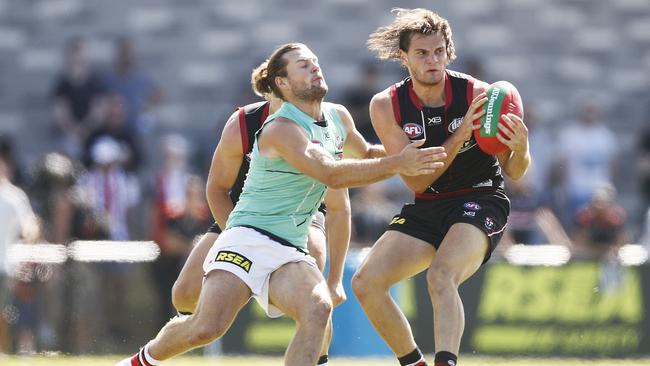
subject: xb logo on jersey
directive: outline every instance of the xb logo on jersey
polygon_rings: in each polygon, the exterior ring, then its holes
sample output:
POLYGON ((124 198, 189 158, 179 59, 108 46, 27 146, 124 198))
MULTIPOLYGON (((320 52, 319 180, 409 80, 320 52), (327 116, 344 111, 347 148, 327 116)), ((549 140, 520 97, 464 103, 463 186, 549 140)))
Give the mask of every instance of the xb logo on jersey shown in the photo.
POLYGON ((215 257, 215 262, 226 262, 231 263, 241 268, 248 273, 252 265, 252 263, 249 259, 242 255, 238 253, 227 251, 219 251, 216 258, 215 257))
POLYGON ((423 128, 419 124, 411 123, 407 123, 403 125, 403 129, 407 136, 412 139, 421 136, 423 132, 423 128))
POLYGON ((395 224, 399 224, 400 225, 405 223, 406 219, 404 218, 398 217, 394 217, 391 221, 389 225, 395 224))
POLYGON ((427 125, 430 126, 434 125, 438 125, 442 123, 442 117, 440 116, 435 116, 433 117, 427 117, 427 125))

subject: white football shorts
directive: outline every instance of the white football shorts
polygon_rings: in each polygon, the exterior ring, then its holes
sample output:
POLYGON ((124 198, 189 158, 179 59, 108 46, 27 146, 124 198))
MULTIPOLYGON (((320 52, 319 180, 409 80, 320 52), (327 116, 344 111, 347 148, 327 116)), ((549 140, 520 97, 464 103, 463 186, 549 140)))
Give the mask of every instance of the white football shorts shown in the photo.
POLYGON ((299 251, 293 247, 283 245, 263 234, 251 228, 245 227, 233 227, 222 232, 213 245, 206 257, 203 266, 205 276, 212 271, 216 269, 224 270, 232 273, 238 277, 250 288, 252 295, 270 318, 280 317, 283 313, 276 307, 269 303, 269 282, 271 274, 285 264, 296 262, 305 262, 317 268, 316 262, 312 256, 299 251))

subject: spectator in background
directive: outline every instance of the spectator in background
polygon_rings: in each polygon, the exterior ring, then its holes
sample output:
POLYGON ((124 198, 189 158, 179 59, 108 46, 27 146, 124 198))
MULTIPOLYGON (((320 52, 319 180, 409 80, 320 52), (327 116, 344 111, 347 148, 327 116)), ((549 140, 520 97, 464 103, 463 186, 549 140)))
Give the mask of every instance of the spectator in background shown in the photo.
POLYGON ((506 179, 506 190, 510 199, 511 205, 509 220, 509 224, 506 226, 499 250, 500 254, 504 252, 508 247, 514 244, 540 244, 547 243, 564 245, 571 248, 571 240, 553 211, 541 198, 542 196, 535 189, 528 179, 522 179, 518 180, 506 179))
MULTIPOLYGON (((35 211, 41 219, 44 227, 43 239, 48 242, 67 245, 75 239, 86 240, 108 240, 108 229, 105 221, 95 213, 75 190, 79 165, 60 153, 49 153, 38 163, 30 196, 34 198, 35 211)), ((98 350, 92 347, 97 338, 96 328, 98 319, 96 312, 100 305, 101 295, 97 275, 90 264, 68 260, 61 269, 54 266, 54 274, 47 282, 46 293, 36 296, 47 296, 47 301, 39 302, 46 305, 44 321, 56 329, 56 334, 60 336, 58 348, 65 352, 80 354, 90 353, 98 350)))
POLYGON ((115 46, 115 52, 113 70, 106 76, 106 83, 110 92, 123 96, 126 105, 127 130, 140 134, 148 132, 153 126, 155 119, 153 115, 153 108, 162 103, 162 92, 147 75, 138 70, 136 66, 136 58, 134 46, 131 40, 123 37, 117 40, 115 46))
POLYGON ((133 173, 137 172, 142 158, 138 137, 127 129, 127 123, 126 106, 125 101, 122 96, 114 94, 107 97, 107 113, 102 125, 89 136, 84 146, 83 161, 87 168, 93 166, 92 149, 98 141, 106 137, 111 138, 120 144, 122 153, 122 163, 124 167, 128 172, 133 173))
POLYGON ((57 79, 51 92, 53 116, 56 125, 63 134, 62 139, 63 151, 73 158, 80 158, 81 149, 87 137, 104 119, 104 102, 105 88, 99 76, 90 69, 86 56, 84 42, 80 37, 71 38, 66 44, 64 54, 64 69, 57 79))
POLYGON ((174 216, 169 219, 164 233, 166 246, 161 255, 155 263, 155 280, 158 288, 159 302, 162 308, 161 326, 165 324, 176 312, 172 304, 171 291, 175 281, 179 275, 183 265, 192 248, 195 238, 204 233, 211 225, 213 221, 205 196, 205 184, 199 176, 190 176, 185 187, 185 203, 183 208, 174 216))
POLYGON ((552 210, 551 197, 549 193, 550 187, 550 174, 554 141, 552 136, 544 129, 538 126, 539 122, 532 106, 526 106, 525 110, 528 132, 530 154, 533 158, 525 176, 518 180, 506 179, 506 189, 511 202, 511 208, 508 225, 505 230, 502 242, 506 246, 510 244, 540 244, 544 243, 561 244, 569 244, 570 240, 552 210))
POLYGON ((576 228, 573 235, 573 240, 575 247, 574 254, 578 257, 603 260, 610 256, 616 256, 618 250, 627 240, 627 235, 625 229, 625 225, 626 215, 624 210, 616 201, 616 191, 612 185, 602 185, 595 189, 591 199, 586 205, 580 208, 575 218, 576 224, 576 228))
POLYGON ((7 134, 0 134, 0 158, 5 162, 7 171, 7 176, 10 182, 15 185, 21 187, 25 184, 25 180, 23 176, 23 172, 19 162, 15 155, 13 140, 11 136, 7 134))
POLYGON ((188 184, 191 178, 191 174, 188 167, 189 144, 185 138, 179 135, 172 134, 165 137, 163 144, 163 150, 164 162, 161 171, 157 174, 154 186, 153 220, 151 236, 161 249, 160 256, 153 265, 154 278, 161 308, 160 326, 167 322, 172 311, 171 294, 170 290, 182 267, 182 260, 191 248, 191 239, 189 244, 185 241, 179 240, 177 236, 170 235, 171 231, 170 224, 182 215, 188 204, 188 184))
POLYGON ((343 103, 349 110, 354 120, 358 130, 368 142, 378 144, 379 140, 374 130, 370 121, 369 111, 368 107, 371 99, 381 88, 379 85, 380 77, 378 66, 374 61, 366 61, 361 66, 362 71, 360 80, 356 83, 354 87, 345 93, 343 99, 343 103))
POLYGON ((626 219, 625 211, 616 201, 616 191, 612 185, 603 185, 596 188, 589 203, 578 210, 576 218, 576 227, 573 237, 574 246, 572 251, 575 258, 597 260, 600 264, 599 290, 603 292, 615 291, 622 284, 623 272, 618 256, 619 249, 629 240, 625 229, 626 219))
POLYGON ((91 207, 100 217, 104 217, 108 224, 111 240, 129 240, 130 238, 127 222, 127 211, 139 202, 139 188, 136 179, 126 171, 124 163, 125 152, 119 142, 109 136, 103 136, 91 148, 91 154, 92 164, 89 170, 80 179, 80 186, 85 198, 91 207))
MULTIPOLYGON (((109 240, 130 240, 130 234, 127 216, 130 210, 138 205, 140 198, 139 186, 135 177, 127 172, 124 165, 124 152, 120 144, 112 138, 106 136, 99 139, 90 150, 93 164, 87 173, 81 176, 79 183, 79 187, 93 215, 100 218, 107 223, 109 240)), ((105 292, 104 312, 106 319, 111 319, 109 333, 115 340, 119 340, 126 332, 126 326, 123 315, 126 311, 125 304, 126 299, 124 295, 129 274, 128 265, 121 263, 104 263, 99 267, 102 284, 100 288, 105 292)))
MULTIPOLYGON (((8 267, 9 263, 7 254, 8 246, 21 240, 34 241, 39 237, 39 227, 37 219, 33 212, 28 198, 25 192, 10 182, 10 176, 9 165, 4 156, 0 156, 0 292, 0 353, 6 353, 10 347, 9 342, 13 337, 9 335, 9 326, 6 314, 10 313, 9 308, 11 295, 14 289, 10 282, 8 267)), ((15 337, 18 347, 26 352, 31 352, 35 350, 34 327, 29 327, 34 323, 26 321, 28 312, 18 314, 17 325, 17 333, 15 337)), ((32 310, 31 315, 35 315, 32 310)))
POLYGON ((601 108, 595 101, 589 101, 582 104, 579 109, 578 120, 567 125, 558 137, 558 148, 560 156, 556 163, 566 199, 566 207, 565 211, 569 216, 563 220, 568 227, 572 226, 571 218, 575 217, 577 210, 588 202, 594 193, 596 187, 606 184, 612 184, 613 173, 615 168, 615 161, 618 151, 618 142, 616 136, 601 120, 601 108))

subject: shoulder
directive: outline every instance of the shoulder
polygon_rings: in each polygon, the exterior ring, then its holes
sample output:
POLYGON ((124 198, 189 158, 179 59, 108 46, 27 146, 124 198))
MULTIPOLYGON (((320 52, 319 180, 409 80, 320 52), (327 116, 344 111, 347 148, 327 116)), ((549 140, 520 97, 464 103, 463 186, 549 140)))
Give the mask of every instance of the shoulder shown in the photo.
POLYGON ((463 82, 467 82, 467 85, 472 87, 472 99, 489 88, 490 84, 471 75, 456 71, 452 70, 447 70, 447 75, 452 81, 463 82))
POLYGON ((479 79, 473 78, 472 77, 473 83, 472 81, 473 88, 473 92, 472 94, 474 99, 477 95, 478 95, 488 90, 490 86, 491 85, 486 82, 479 79))
POLYGON ((258 141, 261 145, 272 146, 276 148, 280 146, 292 146, 297 144, 301 144, 301 141, 309 140, 307 132, 299 123, 289 118, 281 116, 277 116, 273 120, 267 121, 259 132, 258 141))
POLYGON ((298 122, 286 117, 282 116, 277 116, 265 124, 264 124, 262 132, 265 136, 274 135, 282 136, 282 134, 287 133, 294 131, 302 130, 298 122))
POLYGON ((271 103, 268 101, 259 101, 261 102, 257 102, 244 105, 246 106, 241 107, 246 114, 252 114, 261 112, 271 103))
POLYGON ((322 105, 324 109, 327 109, 334 110, 339 113, 349 113, 347 108, 342 104, 336 103, 327 102, 323 102, 322 105))
POLYGON ((230 141, 233 139, 237 139, 234 141, 239 141, 241 131, 240 126, 240 114, 243 107, 239 107, 229 117, 226 122, 226 123, 222 132, 221 139, 223 141, 230 141))
POLYGON ((370 102, 370 106, 371 110, 375 110, 381 112, 392 111, 392 98, 391 89, 395 86, 391 84, 391 86, 376 94, 372 98, 370 102))
POLYGON ((353 119, 350 112, 349 111, 344 105, 335 103, 323 103, 323 105, 331 110, 332 110, 338 114, 341 120, 346 126, 349 124, 353 123, 353 119))

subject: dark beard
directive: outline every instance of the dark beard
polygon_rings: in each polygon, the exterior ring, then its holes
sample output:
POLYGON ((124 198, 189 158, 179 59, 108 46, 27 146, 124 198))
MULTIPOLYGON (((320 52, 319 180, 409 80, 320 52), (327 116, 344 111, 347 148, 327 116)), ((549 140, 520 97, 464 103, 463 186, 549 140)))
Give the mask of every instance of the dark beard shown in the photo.
POLYGON ((309 89, 301 91, 293 91, 293 94, 299 99, 306 101, 322 101, 328 90, 327 87, 313 87, 309 89))

